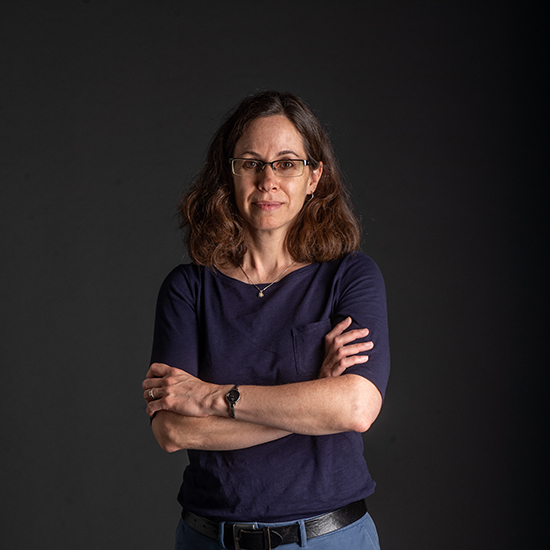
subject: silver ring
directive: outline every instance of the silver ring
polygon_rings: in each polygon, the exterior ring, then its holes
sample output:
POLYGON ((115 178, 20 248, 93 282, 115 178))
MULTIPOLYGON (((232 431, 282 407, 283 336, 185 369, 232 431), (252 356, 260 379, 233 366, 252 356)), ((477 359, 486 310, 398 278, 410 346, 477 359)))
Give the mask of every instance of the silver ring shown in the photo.
POLYGON ((154 400, 155 400, 154 392, 154 388, 151 388, 148 393, 149 397, 154 400))

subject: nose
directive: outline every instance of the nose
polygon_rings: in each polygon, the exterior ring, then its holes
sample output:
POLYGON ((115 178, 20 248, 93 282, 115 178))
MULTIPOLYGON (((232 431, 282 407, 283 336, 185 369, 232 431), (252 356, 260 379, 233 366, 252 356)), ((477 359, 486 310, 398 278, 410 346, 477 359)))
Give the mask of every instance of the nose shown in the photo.
POLYGON ((266 164, 258 175, 258 188, 263 191, 269 192, 278 188, 278 182, 277 177, 274 172, 272 166, 266 164))

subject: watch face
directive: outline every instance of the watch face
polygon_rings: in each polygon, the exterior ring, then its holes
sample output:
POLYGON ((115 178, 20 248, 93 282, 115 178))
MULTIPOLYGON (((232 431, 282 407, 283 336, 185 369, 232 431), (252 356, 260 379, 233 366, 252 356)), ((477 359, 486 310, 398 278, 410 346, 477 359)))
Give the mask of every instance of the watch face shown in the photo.
POLYGON ((238 390, 234 388, 233 389, 229 391, 226 395, 227 398, 229 402, 235 403, 239 400, 240 396, 240 394, 238 390))

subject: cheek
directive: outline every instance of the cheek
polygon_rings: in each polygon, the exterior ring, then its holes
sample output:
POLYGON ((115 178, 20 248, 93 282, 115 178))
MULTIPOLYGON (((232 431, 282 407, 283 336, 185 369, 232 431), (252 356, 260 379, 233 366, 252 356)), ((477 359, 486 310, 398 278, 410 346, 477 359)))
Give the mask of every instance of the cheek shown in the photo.
POLYGON ((301 199, 305 198, 308 192, 308 180, 304 180, 300 182, 296 182, 289 190, 289 193, 295 197, 301 199))
POLYGON ((241 185, 237 185, 233 184, 233 194, 235 202, 239 211, 242 212, 243 205, 246 204, 246 198, 248 194, 245 188, 241 185))

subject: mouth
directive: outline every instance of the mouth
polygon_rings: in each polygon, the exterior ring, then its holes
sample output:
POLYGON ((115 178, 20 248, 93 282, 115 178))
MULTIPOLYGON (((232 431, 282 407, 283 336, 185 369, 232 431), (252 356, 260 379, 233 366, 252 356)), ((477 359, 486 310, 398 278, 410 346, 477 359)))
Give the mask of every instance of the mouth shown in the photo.
POLYGON ((266 211, 270 211, 275 210, 280 207, 282 203, 281 202, 271 201, 254 201, 253 205, 262 210, 266 211))

